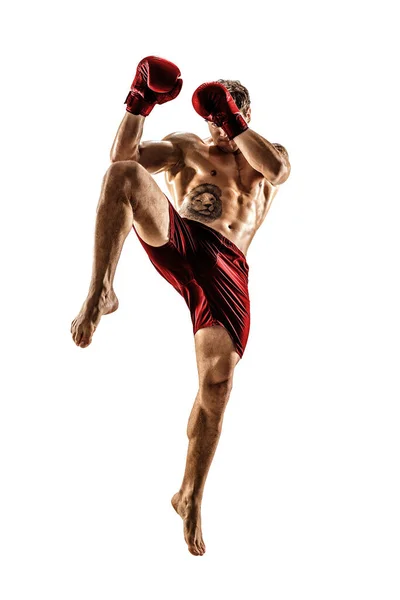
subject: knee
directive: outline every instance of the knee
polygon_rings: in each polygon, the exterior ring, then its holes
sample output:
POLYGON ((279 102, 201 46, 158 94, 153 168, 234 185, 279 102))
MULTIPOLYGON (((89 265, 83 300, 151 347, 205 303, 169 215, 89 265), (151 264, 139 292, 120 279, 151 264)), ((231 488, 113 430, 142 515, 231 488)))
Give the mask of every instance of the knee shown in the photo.
POLYGON ((108 168, 104 176, 112 180, 123 180, 134 181, 135 183, 142 178, 145 174, 149 175, 148 174, 145 168, 136 161, 128 160, 120 161, 112 162, 108 168))
POLYGON ((134 190, 136 191, 149 174, 143 166, 136 162, 131 160, 127 160, 123 161, 118 161, 111 163, 106 172, 103 180, 108 189, 115 191, 123 192, 122 196, 118 194, 118 198, 128 199, 133 208, 135 204, 135 197, 132 192, 134 190))
POLYGON ((199 356, 197 361, 199 380, 200 386, 205 385, 220 385, 221 388, 228 388, 232 387, 234 370, 237 363, 236 356, 231 352, 223 352, 206 357, 199 356))
POLYGON ((222 419, 223 414, 229 399, 233 384, 233 376, 225 380, 216 382, 212 376, 209 380, 203 380, 199 388, 199 397, 201 405, 208 415, 218 420, 222 419))

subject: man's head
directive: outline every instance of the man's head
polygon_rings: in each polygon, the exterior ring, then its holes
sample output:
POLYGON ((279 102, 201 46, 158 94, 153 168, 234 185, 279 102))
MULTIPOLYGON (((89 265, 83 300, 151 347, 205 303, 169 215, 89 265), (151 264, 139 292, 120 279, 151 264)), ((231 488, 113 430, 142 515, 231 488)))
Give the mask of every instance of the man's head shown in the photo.
MULTIPOLYGON (((247 123, 249 123, 251 118, 250 98, 248 90, 237 80, 232 80, 218 79, 217 82, 223 85, 229 92, 247 123)), ((214 144, 222 150, 226 152, 235 152, 238 148, 234 140, 229 140, 223 129, 218 127, 212 123, 208 122, 209 130, 214 144)))

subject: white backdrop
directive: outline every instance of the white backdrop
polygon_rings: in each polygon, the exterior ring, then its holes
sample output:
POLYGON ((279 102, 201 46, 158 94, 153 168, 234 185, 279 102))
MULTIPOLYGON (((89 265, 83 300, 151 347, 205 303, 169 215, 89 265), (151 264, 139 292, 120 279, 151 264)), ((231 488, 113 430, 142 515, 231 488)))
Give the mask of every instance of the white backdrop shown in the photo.
MULTIPOLYGON (((263 5, 253 2, 189 5, 182 2, 49 3, 22 2, 2 14, 2 113, 2 306, 1 495, 1 595, 4 600, 69 599, 241 598, 282 600, 399 599, 399 419, 398 148, 398 35, 392 2, 282 2, 263 5), (91 271, 95 211, 114 136, 125 111, 124 103, 139 60, 151 53, 178 63, 184 83, 178 99, 154 110, 146 121, 143 139, 160 139, 172 131, 192 131, 206 138, 209 130, 191 106, 191 94, 202 82, 219 78, 239 79, 251 92, 253 130, 287 148, 293 168, 289 180, 282 186, 248 253, 252 309, 250 337, 243 360, 239 363, 219 445, 206 484, 202 516, 206 555, 194 558, 184 542, 182 522, 169 503, 182 480, 187 448, 186 425, 198 386, 190 316, 183 299, 153 268, 133 231, 126 241, 114 281, 120 310, 103 318, 88 349, 76 348, 68 329, 86 297, 91 271)), ((155 178, 166 193, 163 175, 155 178)))

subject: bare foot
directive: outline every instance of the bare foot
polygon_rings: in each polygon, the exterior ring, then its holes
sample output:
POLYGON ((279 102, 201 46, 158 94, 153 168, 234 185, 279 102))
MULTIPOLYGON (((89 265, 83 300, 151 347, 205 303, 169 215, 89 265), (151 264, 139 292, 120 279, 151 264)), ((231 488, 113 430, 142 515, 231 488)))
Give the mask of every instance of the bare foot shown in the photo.
POLYGON ((91 343, 93 334, 102 316, 113 312, 117 310, 119 303, 114 291, 112 290, 103 295, 98 299, 86 299, 78 315, 73 321, 71 325, 71 331, 73 339, 77 346, 84 348, 91 343))
POLYGON ((176 512, 182 517, 184 525, 184 537, 190 552, 194 555, 202 555, 205 553, 206 549, 202 536, 201 523, 201 517, 200 506, 189 499, 184 497, 182 492, 180 491, 173 496, 171 500, 172 505, 176 512))

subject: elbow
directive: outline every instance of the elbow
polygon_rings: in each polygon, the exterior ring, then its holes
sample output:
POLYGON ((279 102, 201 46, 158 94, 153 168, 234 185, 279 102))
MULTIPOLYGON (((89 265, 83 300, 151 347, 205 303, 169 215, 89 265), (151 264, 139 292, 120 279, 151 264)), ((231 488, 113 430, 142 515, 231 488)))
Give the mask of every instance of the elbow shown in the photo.
POLYGON ((275 185, 279 185, 285 182, 288 178, 290 174, 290 167, 284 166, 280 171, 280 172, 277 179, 277 184, 275 185))
POLYGON ((265 175, 268 180, 274 185, 280 185, 285 182, 288 178, 290 174, 290 165, 288 164, 282 164, 279 169, 272 177, 268 177, 268 175, 265 175))
POLYGON ((138 162, 140 157, 138 149, 134 151, 127 152, 127 151, 123 152, 121 151, 117 152, 112 149, 110 153, 110 160, 112 163, 122 161, 129 161, 127 160, 138 162))

